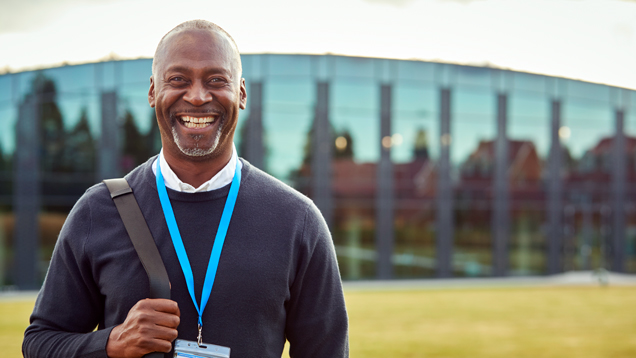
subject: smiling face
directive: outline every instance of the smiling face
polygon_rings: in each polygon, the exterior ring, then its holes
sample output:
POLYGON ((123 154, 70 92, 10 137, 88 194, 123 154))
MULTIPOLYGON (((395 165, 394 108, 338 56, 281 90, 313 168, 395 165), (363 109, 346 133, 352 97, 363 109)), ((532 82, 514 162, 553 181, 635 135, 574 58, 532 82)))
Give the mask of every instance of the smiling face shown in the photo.
POLYGON ((224 34, 214 31, 198 29, 189 29, 170 34, 164 40, 155 57, 155 72, 152 76, 148 95, 150 106, 155 108, 165 156, 173 159, 198 162, 210 160, 229 161, 232 151, 232 141, 238 118, 239 109, 244 109, 246 104, 246 93, 244 80, 240 78, 240 58, 236 49, 224 34))

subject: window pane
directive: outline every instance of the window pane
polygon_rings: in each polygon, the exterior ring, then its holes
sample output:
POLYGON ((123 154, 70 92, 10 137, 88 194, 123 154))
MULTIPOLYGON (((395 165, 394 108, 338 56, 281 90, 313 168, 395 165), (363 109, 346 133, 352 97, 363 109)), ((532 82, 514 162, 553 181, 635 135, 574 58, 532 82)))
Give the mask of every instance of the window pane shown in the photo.
POLYGON ((0 76, 0 106, 5 105, 9 105, 12 100, 12 81, 13 75, 9 74, 0 76))
POLYGON ((43 70, 44 75, 51 79, 55 82, 56 90, 58 95, 63 94, 79 94, 94 90, 95 82, 94 64, 85 64, 87 65, 68 66, 57 68, 43 70))
POLYGON ((267 172, 299 189, 307 187, 310 176, 310 161, 311 149, 309 140, 311 135, 311 129, 314 115, 315 85, 311 80, 291 80, 271 79, 264 83, 263 123, 264 133, 264 141, 266 150, 265 165, 267 172))
POLYGON ((624 123, 625 137, 625 146, 627 161, 626 170, 627 174, 626 193, 626 226, 625 267, 628 273, 636 273, 636 91, 632 91, 633 101, 630 101, 631 106, 627 107, 625 111, 624 123))
POLYGON ((614 112, 607 103, 603 104, 597 101, 570 99, 563 105, 562 126, 560 132, 564 153, 564 190, 565 194, 564 221, 566 234, 565 243, 565 270, 584 270, 603 267, 603 246, 609 239, 611 216, 611 159, 614 137, 614 112))
POLYGON ((533 92, 538 95, 546 92, 546 77, 544 76, 524 73, 520 73, 512 72, 513 80, 513 87, 515 91, 526 92, 533 92))
POLYGON ((96 73, 98 90, 106 92, 107 91, 114 91, 117 85, 117 80, 116 75, 119 71, 115 68, 121 66, 117 62, 111 61, 112 62, 107 62, 95 64, 95 69, 96 73))
POLYGON ((548 175, 546 165, 549 153, 550 141, 551 116, 549 110, 550 100, 544 96, 534 95, 530 92, 517 91, 509 96, 508 144, 509 158, 508 178, 510 187, 511 218, 510 271, 511 275, 536 275, 544 273, 546 268, 545 246, 546 240, 545 232, 546 222, 546 186, 544 178, 548 175))
POLYGON ((595 84, 572 80, 566 80, 568 98, 574 100, 589 100, 601 102, 608 102, 610 99, 610 87, 605 85, 595 84))
POLYGON ((397 80, 401 82, 418 81, 423 82, 427 82, 432 83, 435 79, 435 63, 430 63, 418 61, 397 61, 397 80))
POLYGON ((374 68, 374 59, 354 57, 342 57, 335 57, 335 74, 337 78, 365 78, 370 79, 374 78, 375 73, 374 68))
POLYGON ((490 276, 492 266, 491 211, 492 184, 494 172, 494 139, 496 138, 495 105, 496 98, 492 93, 484 91, 474 91, 461 89, 452 92, 451 157, 452 176, 455 194, 455 240, 453 264, 456 276, 490 276))
POLYGON ((16 134, 15 129, 15 125, 18 115, 16 106, 12 105, 8 105, 0 105, 0 150, 6 158, 8 156, 12 156, 15 150, 15 138, 16 134))
POLYGON ((142 84, 148 87, 149 83, 150 76, 152 75, 152 59, 140 59, 136 60, 122 61, 120 70, 121 72, 121 82, 117 82, 123 85, 136 84, 142 84))
POLYGON ((394 216, 395 244, 393 258, 395 276, 403 278, 432 276, 435 271, 435 206, 436 164, 439 154, 439 115, 437 111, 439 92, 434 86, 414 86, 401 84, 393 87, 392 140, 391 154, 394 165, 394 185, 395 201, 394 216))
POLYGON ((455 66, 455 69, 457 84, 462 86, 462 88, 471 88, 476 89, 476 87, 481 87, 485 90, 490 89, 492 81, 491 76, 491 70, 487 68, 480 67, 464 66, 455 66))
POLYGON ((379 126, 379 86, 373 81, 336 81, 332 84, 330 100, 330 121, 337 141, 332 163, 333 183, 333 191, 335 207, 333 234, 342 276, 347 279, 354 279, 375 277, 375 262, 376 258, 375 241, 375 205, 376 169, 380 151, 379 126))
POLYGON ((267 55, 267 60, 268 76, 303 76, 308 77, 311 75, 312 69, 311 56, 293 55, 267 55))
POLYGON ((118 94, 118 117, 120 121, 120 137, 121 149, 120 172, 125 173, 129 172, 137 166, 145 162, 152 156, 159 153, 160 147, 160 136, 155 114, 155 110, 149 106, 147 94, 149 85, 145 83, 137 83, 137 84, 122 86, 118 94))
POLYGON ((246 138, 247 134, 246 132, 247 128, 246 124, 249 119, 250 111, 250 94, 249 90, 250 86, 250 79, 246 77, 245 81, 245 85, 247 90, 248 99, 246 109, 239 111, 239 116, 236 129, 234 135, 234 142, 237 152, 238 156, 243 157, 245 156, 244 150, 243 139, 246 138))

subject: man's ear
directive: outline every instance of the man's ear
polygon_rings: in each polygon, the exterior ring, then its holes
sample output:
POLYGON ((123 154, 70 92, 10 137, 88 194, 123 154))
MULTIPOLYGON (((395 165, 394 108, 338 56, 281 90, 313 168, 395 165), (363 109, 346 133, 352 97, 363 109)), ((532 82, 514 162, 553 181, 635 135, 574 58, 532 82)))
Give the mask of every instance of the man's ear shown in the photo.
POLYGON ((154 80, 152 75, 151 74, 150 81, 150 85, 148 95, 148 100, 150 107, 154 108, 155 106, 155 101, 154 84, 154 80))
POLYGON ((240 93, 240 109, 243 109, 243 111, 246 107, 247 95, 246 91, 245 82, 244 78, 241 78, 240 93))

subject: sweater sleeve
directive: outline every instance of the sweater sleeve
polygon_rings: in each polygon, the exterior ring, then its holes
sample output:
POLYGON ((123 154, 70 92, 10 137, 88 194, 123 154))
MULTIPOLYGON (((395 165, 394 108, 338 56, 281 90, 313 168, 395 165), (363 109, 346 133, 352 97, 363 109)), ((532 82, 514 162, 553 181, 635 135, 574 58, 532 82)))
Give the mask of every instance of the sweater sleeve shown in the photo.
POLYGON ((91 215, 89 202, 86 193, 73 208, 61 230, 44 283, 38 295, 23 342, 23 355, 27 358, 45 357, 49 358, 62 357, 107 357, 105 349, 111 329, 95 330, 96 326, 103 321, 103 299, 93 276, 91 265, 84 251, 84 245, 91 235, 91 215))
POLYGON ((334 246, 327 226, 321 214, 314 205, 310 204, 306 212, 303 235, 303 242, 300 249, 296 275, 292 285, 290 299, 287 305, 286 337, 290 343, 290 356, 296 358, 328 357, 339 358, 349 356, 348 337, 348 321, 341 281, 334 246))

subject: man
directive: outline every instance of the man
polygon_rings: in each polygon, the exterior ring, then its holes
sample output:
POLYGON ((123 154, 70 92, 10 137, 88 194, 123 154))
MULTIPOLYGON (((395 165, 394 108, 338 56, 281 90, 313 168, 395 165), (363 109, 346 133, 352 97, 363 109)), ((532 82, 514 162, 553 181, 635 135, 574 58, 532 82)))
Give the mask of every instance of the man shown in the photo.
POLYGON ((175 340, 197 341, 200 323, 203 343, 231 348, 231 357, 280 357, 287 338, 292 357, 348 357, 347 317, 333 245, 324 221, 311 201, 236 156, 233 140, 239 109, 245 109, 247 97, 238 50, 232 38, 221 28, 206 21, 197 20, 183 23, 164 36, 156 50, 148 97, 150 106, 155 108, 163 146, 162 153, 126 175, 159 250, 171 283, 171 300, 149 299, 148 279, 104 184, 93 185, 80 199, 71 212, 60 234, 45 282, 39 294, 23 344, 24 357, 140 357, 151 352, 171 352, 175 340), (233 195, 230 189, 235 177, 239 177, 238 191, 211 292, 204 285, 208 263, 226 203, 233 195), (191 267, 193 282, 189 288, 186 265, 181 254, 191 267), (207 305, 203 310, 202 297, 210 293, 207 305), (179 251, 177 242, 182 242, 185 252, 179 251), (162 190, 168 194, 160 198, 162 190))

